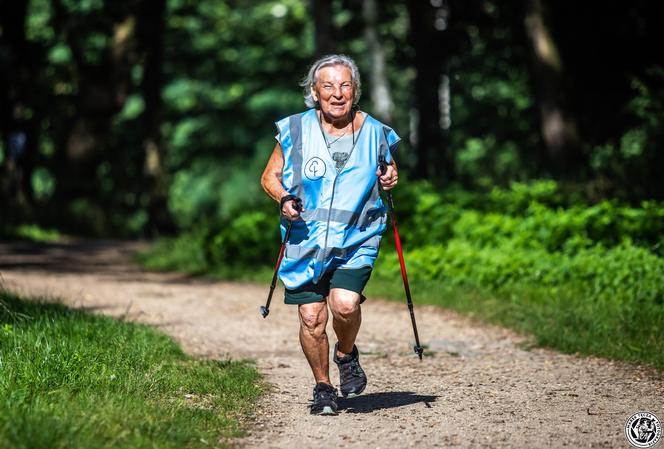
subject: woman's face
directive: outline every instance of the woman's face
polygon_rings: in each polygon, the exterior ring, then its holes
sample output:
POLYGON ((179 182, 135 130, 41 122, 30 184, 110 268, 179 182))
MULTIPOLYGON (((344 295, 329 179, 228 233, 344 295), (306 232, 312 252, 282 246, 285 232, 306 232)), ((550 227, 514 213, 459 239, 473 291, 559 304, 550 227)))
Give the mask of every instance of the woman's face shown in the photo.
POLYGON ((325 115, 333 119, 340 119, 349 116, 353 104, 354 90, 350 69, 343 65, 326 66, 318 71, 318 79, 316 83, 312 88, 312 94, 315 100, 319 102, 321 110, 325 115))

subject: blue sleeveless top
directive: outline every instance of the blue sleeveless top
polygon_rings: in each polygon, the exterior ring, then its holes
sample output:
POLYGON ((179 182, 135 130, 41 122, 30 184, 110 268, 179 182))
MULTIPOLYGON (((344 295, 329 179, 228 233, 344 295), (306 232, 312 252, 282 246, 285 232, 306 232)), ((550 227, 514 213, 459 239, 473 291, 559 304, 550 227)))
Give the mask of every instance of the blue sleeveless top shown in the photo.
MULTIPOLYGON (((305 209, 299 220, 294 221, 279 270, 279 276, 286 288, 293 289, 310 282, 317 283, 328 269, 350 269, 373 265, 378 253, 381 236, 386 228, 387 209, 380 196, 376 173, 381 155, 389 164, 400 139, 392 129, 365 113, 364 123, 356 134, 356 142, 345 163, 339 171, 326 145, 316 110, 312 109, 290 116, 276 122, 284 160, 282 183, 286 191, 301 198, 305 209)), ((282 240, 289 222, 283 217, 281 223, 282 240)))

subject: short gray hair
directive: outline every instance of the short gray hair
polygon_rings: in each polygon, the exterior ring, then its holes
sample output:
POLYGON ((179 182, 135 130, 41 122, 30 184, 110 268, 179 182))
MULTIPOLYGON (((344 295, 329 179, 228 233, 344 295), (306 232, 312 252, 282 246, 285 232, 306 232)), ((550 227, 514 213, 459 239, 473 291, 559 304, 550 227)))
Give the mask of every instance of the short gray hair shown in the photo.
POLYGON ((355 62, 348 56, 341 54, 330 54, 322 57, 313 63, 310 68, 307 75, 300 84, 303 89, 304 99, 305 105, 310 108, 318 108, 318 102, 313 97, 311 93, 311 89, 318 80, 318 74, 321 69, 329 66, 342 65, 348 68, 351 73, 351 79, 353 86, 353 106, 358 104, 361 94, 361 83, 359 71, 355 62))

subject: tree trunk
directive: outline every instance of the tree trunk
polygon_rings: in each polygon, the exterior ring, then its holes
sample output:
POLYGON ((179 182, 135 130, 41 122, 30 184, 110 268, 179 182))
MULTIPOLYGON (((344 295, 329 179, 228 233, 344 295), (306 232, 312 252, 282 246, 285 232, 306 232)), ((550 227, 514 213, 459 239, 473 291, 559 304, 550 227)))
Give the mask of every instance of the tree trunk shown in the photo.
POLYGON ((414 144, 417 159, 414 176, 421 178, 436 179, 442 182, 449 181, 453 175, 453 166, 446 144, 445 136, 441 128, 440 88, 445 70, 447 56, 445 31, 447 27, 447 17, 449 10, 445 2, 440 2, 440 6, 432 6, 430 1, 410 0, 407 2, 410 19, 410 38, 415 51, 414 65, 416 70, 415 93, 416 116, 412 120, 416 127, 411 133, 415 132, 414 144))
POLYGON ((546 148, 546 152, 542 158, 549 169, 560 176, 571 177, 583 166, 583 158, 580 152, 579 140, 576 123, 569 110, 563 65, 556 44, 546 23, 545 16, 545 10, 542 0, 526 0, 525 26, 531 48, 533 85, 540 112, 541 132, 546 148))
POLYGON ((334 26, 332 22, 332 0, 311 0, 310 3, 314 20, 315 30, 315 52, 317 57, 336 52, 336 47, 334 39, 334 26))
POLYGON ((108 34, 111 45, 101 53, 100 61, 92 62, 84 56, 85 50, 86 25, 73 13, 69 13, 59 0, 52 0, 53 14, 53 26, 57 33, 64 38, 71 51, 77 77, 77 95, 73 102, 75 110, 65 124, 68 128, 63 139, 56 147, 55 164, 56 187, 53 201, 61 208, 77 198, 86 198, 96 201, 100 195, 97 169, 106 158, 109 148, 113 118, 123 107, 132 88, 131 71, 137 60, 135 48, 136 18, 129 5, 117 8, 108 0, 103 11, 98 12, 112 19, 105 28, 96 30, 108 34))
POLYGON ((141 36, 141 46, 145 56, 143 77, 141 88, 145 104, 143 116, 142 137, 144 156, 144 172, 147 180, 148 202, 148 232, 152 235, 175 232, 175 227, 168 208, 168 177, 165 165, 165 149, 160 129, 162 122, 162 102, 161 98, 163 82, 164 36, 166 0, 145 0, 141 6, 140 22, 141 36))
POLYGON ((385 54, 376 29, 378 21, 377 5, 375 0, 364 0, 363 5, 363 14, 365 25, 365 38, 369 55, 370 65, 371 97, 374 114, 380 119, 388 123, 392 123, 392 114, 394 106, 390 90, 386 72, 385 54))
POLYGON ((36 117, 33 102, 33 72, 30 66, 33 50, 26 39, 25 32, 25 25, 27 9, 27 1, 0 1, 0 52, 6 59, 0 61, 2 68, 0 81, 2 85, 0 96, 0 133, 4 149, 4 158, 0 167, 0 199, 5 205, 6 216, 0 217, 2 221, 9 220, 17 222, 30 218, 33 199, 31 179, 37 151, 36 117))

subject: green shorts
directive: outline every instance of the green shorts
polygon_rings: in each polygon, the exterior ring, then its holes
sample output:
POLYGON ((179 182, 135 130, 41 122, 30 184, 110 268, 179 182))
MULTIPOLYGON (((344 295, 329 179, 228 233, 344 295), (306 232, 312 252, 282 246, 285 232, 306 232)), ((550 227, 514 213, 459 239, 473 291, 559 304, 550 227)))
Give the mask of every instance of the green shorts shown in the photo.
POLYGON ((340 288, 353 291, 360 294, 362 303, 365 298, 362 293, 370 277, 372 270, 371 266, 366 266, 356 269, 336 269, 326 272, 317 284, 311 282, 295 289, 286 289, 284 302, 287 304, 306 304, 324 301, 329 295, 331 288, 340 288))

